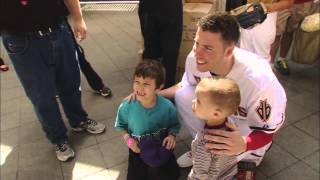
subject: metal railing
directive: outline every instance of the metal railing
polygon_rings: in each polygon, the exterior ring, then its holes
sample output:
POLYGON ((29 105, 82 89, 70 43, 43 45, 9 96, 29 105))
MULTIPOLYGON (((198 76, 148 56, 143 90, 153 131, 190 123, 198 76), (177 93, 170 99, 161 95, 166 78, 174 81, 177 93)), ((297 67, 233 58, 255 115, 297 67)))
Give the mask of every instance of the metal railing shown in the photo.
POLYGON ((93 0, 80 0, 80 4, 136 4, 140 2, 137 0, 116 0, 118 1, 110 0, 99 0, 101 1, 93 0))

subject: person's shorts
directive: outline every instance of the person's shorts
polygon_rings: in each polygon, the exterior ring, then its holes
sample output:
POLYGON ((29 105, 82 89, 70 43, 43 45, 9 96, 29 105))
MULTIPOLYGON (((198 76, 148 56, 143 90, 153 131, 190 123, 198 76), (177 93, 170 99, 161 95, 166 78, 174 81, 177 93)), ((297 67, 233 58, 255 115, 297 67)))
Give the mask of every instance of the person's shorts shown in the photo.
POLYGON ((278 12, 277 19, 277 24, 276 29, 277 27, 276 34, 277 36, 282 34, 285 32, 291 32, 298 28, 298 27, 300 23, 304 18, 306 16, 311 14, 316 11, 316 7, 314 6, 313 1, 310 1, 305 3, 299 4, 295 4, 291 7, 288 9, 283 10, 278 12))

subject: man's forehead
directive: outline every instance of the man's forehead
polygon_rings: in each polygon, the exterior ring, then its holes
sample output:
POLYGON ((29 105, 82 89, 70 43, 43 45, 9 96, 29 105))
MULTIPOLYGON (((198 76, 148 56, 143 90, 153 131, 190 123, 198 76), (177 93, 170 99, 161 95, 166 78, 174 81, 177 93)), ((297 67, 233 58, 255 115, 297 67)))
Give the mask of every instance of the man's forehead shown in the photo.
POLYGON ((204 31, 199 27, 196 33, 195 40, 200 40, 204 43, 211 44, 213 41, 216 42, 218 38, 218 40, 222 40, 221 35, 221 33, 219 32, 213 32, 207 31, 209 30, 204 31))

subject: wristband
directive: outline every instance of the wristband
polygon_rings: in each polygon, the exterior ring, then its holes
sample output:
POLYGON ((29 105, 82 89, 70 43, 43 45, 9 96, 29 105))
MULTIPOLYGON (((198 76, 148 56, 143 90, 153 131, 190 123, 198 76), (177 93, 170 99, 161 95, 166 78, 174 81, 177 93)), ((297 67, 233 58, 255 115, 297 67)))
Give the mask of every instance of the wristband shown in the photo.
POLYGON ((125 141, 131 136, 129 134, 125 134, 123 137, 124 141, 125 141))
POLYGON ((131 137, 129 137, 126 141, 127 146, 130 147, 132 146, 135 140, 131 137))
POLYGON ((176 133, 172 132, 170 132, 169 135, 171 135, 175 137, 176 137, 176 133))

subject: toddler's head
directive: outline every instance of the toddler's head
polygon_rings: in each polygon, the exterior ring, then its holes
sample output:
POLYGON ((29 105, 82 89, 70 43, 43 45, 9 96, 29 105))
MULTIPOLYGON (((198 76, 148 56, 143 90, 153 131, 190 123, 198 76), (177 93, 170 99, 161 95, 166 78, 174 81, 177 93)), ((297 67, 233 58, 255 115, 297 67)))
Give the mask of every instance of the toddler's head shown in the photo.
POLYGON ((210 124, 216 124, 212 121, 220 121, 216 123, 222 123, 221 120, 225 120, 228 116, 236 112, 241 100, 239 88, 235 81, 231 79, 223 77, 212 77, 210 78, 205 78, 200 81, 196 88, 196 97, 193 101, 192 107, 197 117, 206 121, 210 121, 210 124))

